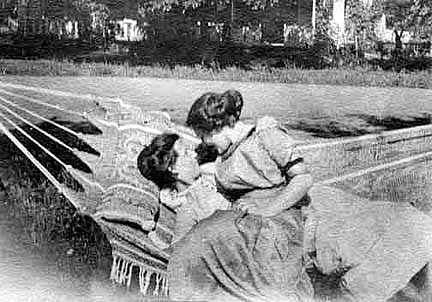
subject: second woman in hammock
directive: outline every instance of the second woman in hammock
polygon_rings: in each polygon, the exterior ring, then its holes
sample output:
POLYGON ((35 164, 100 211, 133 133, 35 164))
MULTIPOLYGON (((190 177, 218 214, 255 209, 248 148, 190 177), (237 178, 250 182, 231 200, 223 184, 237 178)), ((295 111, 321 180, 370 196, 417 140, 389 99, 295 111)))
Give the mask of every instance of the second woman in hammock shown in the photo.
POLYGON ((202 143, 196 149, 196 158, 191 158, 190 153, 188 157, 182 148, 178 135, 171 133, 165 133, 155 137, 150 144, 140 154, 137 161, 138 167, 142 175, 148 179, 156 183, 160 189, 160 201, 167 206, 176 211, 176 217, 175 232, 172 243, 176 242, 181 238, 196 224, 201 220, 208 217, 217 210, 225 210, 231 207, 231 203, 226 200, 221 194, 216 191, 214 175, 214 163, 218 154, 216 147, 202 143))

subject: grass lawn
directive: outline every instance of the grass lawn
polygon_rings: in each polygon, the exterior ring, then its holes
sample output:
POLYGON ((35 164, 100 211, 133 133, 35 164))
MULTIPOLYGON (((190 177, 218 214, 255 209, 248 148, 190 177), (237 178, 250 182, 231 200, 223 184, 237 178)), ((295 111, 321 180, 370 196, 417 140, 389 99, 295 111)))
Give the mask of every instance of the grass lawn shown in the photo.
POLYGON ((67 61, 47 60, 20 60, 0 59, 0 73, 6 75, 51 76, 105 76, 128 77, 151 77, 231 81, 264 82, 306 84, 322 84, 373 87, 397 87, 432 88, 432 81, 431 70, 412 72, 398 72, 376 70, 369 66, 358 66, 316 70, 309 70, 294 68, 272 68, 261 66, 254 66, 249 70, 233 67, 222 69, 208 69, 201 66, 188 66, 176 65, 171 68, 159 65, 153 66, 131 66, 125 63, 121 64, 89 63, 75 63, 67 61))

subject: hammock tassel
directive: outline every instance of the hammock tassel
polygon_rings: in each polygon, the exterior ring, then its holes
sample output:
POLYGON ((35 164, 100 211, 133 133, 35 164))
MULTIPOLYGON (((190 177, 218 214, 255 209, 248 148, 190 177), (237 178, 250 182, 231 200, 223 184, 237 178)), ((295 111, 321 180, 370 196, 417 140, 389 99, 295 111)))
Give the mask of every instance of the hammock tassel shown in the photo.
POLYGON ((117 256, 117 257, 114 258, 112 266, 111 275, 111 280, 115 281, 117 283, 121 283, 121 275, 124 262, 124 260, 117 256))
POLYGON ((158 273, 156 273, 156 281, 155 290, 154 288, 153 294, 154 296, 158 296, 159 294, 159 290, 162 286, 161 285, 162 280, 163 282, 163 278, 162 274, 158 273))
POLYGON ((113 260, 111 268, 110 279, 111 280, 115 280, 117 266, 118 258, 117 256, 113 256, 113 260))
POLYGON ((163 296, 168 296, 169 292, 168 294, 168 279, 166 275, 165 278, 163 280, 163 285, 162 292, 163 296))
POLYGON ((119 282, 120 284, 124 284, 126 271, 127 269, 127 261, 124 259, 122 259, 122 264, 119 276, 119 282))
POLYGON ((129 265, 127 277, 127 281, 126 285, 128 290, 130 287, 131 282, 132 278, 133 267, 134 267, 133 263, 131 262, 130 261, 129 265))
POLYGON ((149 271, 143 267, 140 267, 140 276, 139 274, 140 281, 139 279, 140 287, 140 291, 143 295, 147 295, 147 291, 149 287, 152 273, 153 272, 149 271))
POLYGON ((118 263, 117 264, 115 278, 114 280, 118 283, 120 282, 121 267, 123 263, 123 259, 119 257, 118 263))

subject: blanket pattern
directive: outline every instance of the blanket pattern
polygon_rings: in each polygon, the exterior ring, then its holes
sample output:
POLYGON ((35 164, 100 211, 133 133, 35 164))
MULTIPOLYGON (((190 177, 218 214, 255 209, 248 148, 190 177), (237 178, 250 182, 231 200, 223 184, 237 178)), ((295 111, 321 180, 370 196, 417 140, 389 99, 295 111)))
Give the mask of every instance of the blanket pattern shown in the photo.
POLYGON ((192 153, 198 141, 189 130, 171 122, 169 116, 162 112, 142 112, 139 108, 125 105, 120 102, 107 101, 100 110, 93 110, 86 118, 101 131, 99 135, 86 134, 81 137, 93 148, 99 152, 99 156, 83 152, 75 152, 92 170, 91 174, 74 169, 69 171, 84 188, 84 193, 65 188, 65 192, 83 214, 89 215, 99 224, 106 235, 112 247, 113 258, 111 279, 130 287, 133 269, 138 268, 140 290, 142 294, 168 295, 168 284, 166 272, 169 255, 163 248, 168 247, 172 239, 175 222, 175 212, 159 203, 159 192, 156 185, 141 176, 137 167, 136 160, 139 153, 158 134, 166 131, 178 133, 186 151, 192 153))

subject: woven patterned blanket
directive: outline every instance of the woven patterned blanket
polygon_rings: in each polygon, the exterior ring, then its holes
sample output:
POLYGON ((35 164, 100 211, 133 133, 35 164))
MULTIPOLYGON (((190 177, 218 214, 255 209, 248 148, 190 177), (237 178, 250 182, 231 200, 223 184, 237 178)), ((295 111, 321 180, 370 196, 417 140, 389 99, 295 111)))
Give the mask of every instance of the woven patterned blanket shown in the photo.
POLYGON ((116 282, 130 286, 133 268, 139 268, 139 288, 143 294, 168 295, 168 286, 165 274, 169 255, 163 248, 168 247, 172 239, 175 220, 175 212, 159 203, 159 189, 151 182, 142 177, 137 167, 136 160, 139 153, 158 134, 166 131, 178 133, 186 151, 194 150, 198 141, 189 130, 171 122, 169 116, 161 112, 143 112, 138 108, 124 105, 120 102, 105 102, 103 107, 93 111, 87 116, 90 122, 100 129, 102 134, 98 135, 84 135, 80 137, 101 154, 97 156, 82 152, 77 154, 92 169, 91 175, 75 169, 69 171, 84 188, 84 192, 78 192, 65 188, 66 195, 71 199, 80 211, 93 217, 106 234, 112 246, 113 258, 111 277, 116 282))

